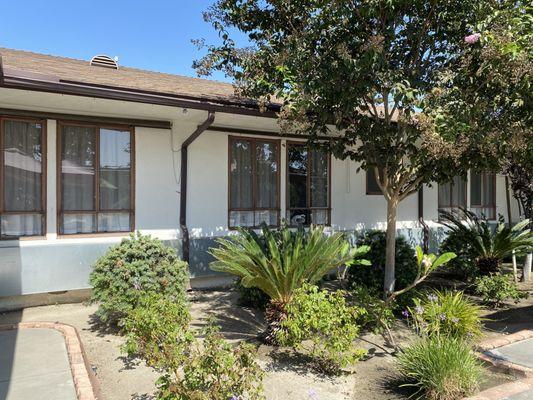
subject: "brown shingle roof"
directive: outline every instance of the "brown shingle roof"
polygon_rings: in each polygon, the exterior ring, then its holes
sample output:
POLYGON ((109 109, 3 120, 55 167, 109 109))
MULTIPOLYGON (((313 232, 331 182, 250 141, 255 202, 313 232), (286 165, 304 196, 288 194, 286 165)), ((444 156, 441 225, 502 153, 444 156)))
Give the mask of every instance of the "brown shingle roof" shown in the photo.
POLYGON ((217 100, 237 100, 234 93, 234 89, 231 84, 204 79, 181 76, 120 66, 118 70, 90 65, 89 61, 75 59, 71 58, 55 56, 5 48, 0 48, 0 55, 2 59, 4 69, 8 69, 53 76, 57 77, 62 81, 80 82, 86 84, 104 85, 130 89, 217 100))

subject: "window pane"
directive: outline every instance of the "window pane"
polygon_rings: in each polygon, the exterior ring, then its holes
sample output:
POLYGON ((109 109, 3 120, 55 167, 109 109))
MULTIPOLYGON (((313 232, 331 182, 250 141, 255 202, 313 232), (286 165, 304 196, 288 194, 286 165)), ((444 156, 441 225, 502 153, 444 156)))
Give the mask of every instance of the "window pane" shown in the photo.
POLYGON ((373 167, 372 167, 366 171, 367 187, 367 194, 373 194, 377 193, 381 194, 382 192, 377 182, 375 174, 375 171, 373 167))
POLYGON ((311 219, 313 224, 320 225, 327 224, 328 222, 328 211, 326 210, 313 210, 312 212, 311 219))
POLYGON ((4 211, 38 211, 42 210, 41 198, 42 190, 42 154, 41 143, 42 127, 40 123, 20 121, 5 120, 3 133, 4 161, 4 211))
POLYGON ((277 178, 278 174, 277 155, 277 146, 275 143, 267 142, 262 143, 259 142, 255 143, 256 149, 256 172, 257 176, 256 181, 256 201, 255 208, 277 208, 277 191, 278 185, 277 178))
POLYGON ((466 181, 463 177, 455 176, 451 182, 443 184, 439 184, 438 189, 438 208, 443 209, 453 207, 466 207, 466 181))
POLYGON ((451 189, 452 185, 451 182, 449 183, 439 184, 438 187, 438 208, 441 209, 445 208, 450 207, 451 203, 451 189))
POLYGON ((263 222, 270 226, 274 226, 277 225, 278 221, 278 213, 277 211, 269 210, 261 210, 259 211, 255 211, 255 216, 254 214, 255 222, 255 226, 260 226, 263 222))
POLYGON ((474 212, 477 216, 482 217, 484 217, 488 219, 494 219, 496 218, 495 213, 495 208, 492 206, 477 206, 472 208, 472 212, 474 212))
POLYGON ((94 214, 64 214, 62 218, 62 228, 61 233, 64 234, 87 233, 91 233, 95 232, 95 218, 94 214))
POLYGON ((287 216, 289 223, 289 225, 295 226, 302 225, 309 225, 311 222, 310 210, 308 209, 292 209, 294 210, 290 210, 287 212, 287 216))
POLYGON ((252 151, 250 142, 241 140, 231 142, 230 167, 231 186, 230 191, 230 208, 252 208, 252 151))
POLYGON ((312 151, 311 154, 311 207, 328 207, 328 157, 326 153, 319 151, 312 151))
POLYGON ((307 179, 308 153, 306 147, 303 145, 290 145, 288 152, 289 188, 289 202, 288 207, 291 208, 308 207, 307 194, 307 179))
POLYGON ((126 232, 130 231, 130 213, 99 213, 98 218, 98 232, 126 232))
POLYGON ((496 188, 495 186, 496 182, 495 175, 493 174, 486 174, 486 182, 484 194, 485 197, 484 201, 484 205, 495 206, 495 198, 496 188))
POLYGON ((0 229, 2 237, 9 236, 19 237, 20 236, 38 236, 43 235, 43 214, 5 214, 1 216, 1 225, 0 229))
POLYGON ((484 216, 490 219, 495 219, 495 183, 494 174, 490 173, 471 173, 471 205, 473 212, 480 216, 484 216))
POLYGON ((466 181, 463 177, 457 176, 453 179, 452 196, 452 205, 457 207, 461 207, 466 208, 466 181))
POLYGON ((99 184, 100 210, 119 210, 129 209, 131 205, 131 140, 129 131, 124 131, 101 129, 99 140, 100 140, 99 147, 100 148, 99 159, 100 168, 99 173, 99 184))
POLYGON ((471 205, 482 205, 482 176, 481 174, 473 173, 472 171, 471 176, 471 194, 470 192, 471 198, 471 205))
POLYGON ((61 142, 61 180, 62 178, 61 187, 62 210, 95 210, 94 198, 95 182, 94 183, 95 171, 95 128, 91 127, 75 126, 63 126, 61 142))
POLYGON ((254 211, 231 211, 230 214, 229 223, 230 227, 235 227, 239 226, 246 227, 254 227, 254 211))

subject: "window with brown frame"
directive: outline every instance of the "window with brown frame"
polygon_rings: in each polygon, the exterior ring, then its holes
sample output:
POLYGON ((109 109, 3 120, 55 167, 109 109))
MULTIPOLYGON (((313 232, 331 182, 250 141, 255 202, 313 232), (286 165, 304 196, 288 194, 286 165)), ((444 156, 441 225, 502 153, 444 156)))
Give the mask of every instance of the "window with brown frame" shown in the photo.
POLYGON ((484 216, 489 219, 496 219, 496 175, 493 173, 479 173, 471 172, 470 179, 470 207, 473 212, 480 216, 484 216))
POLYGON ((374 167, 370 167, 369 169, 365 171, 366 173, 366 194, 369 195, 381 195, 383 194, 377 182, 375 171, 374 167))
POLYGON ((0 117, 0 239, 14 239, 25 236, 41 236, 45 234, 46 198, 46 141, 45 120, 40 120, 5 117, 0 117))
POLYGON ((241 137, 229 137, 229 201, 228 224, 229 228, 244 227, 259 227, 263 222, 270 226, 278 226, 280 217, 279 187, 280 183, 280 142, 275 140, 241 137))
POLYGON ((287 144, 287 219, 290 225, 308 225, 313 224, 330 225, 330 155, 321 151, 308 148, 306 144, 292 142, 287 144))
POLYGON ((455 176, 450 182, 438 185, 438 211, 449 211, 460 208, 466 208, 467 202, 466 193, 467 195, 467 182, 465 178, 460 176, 455 176))
POLYGON ((62 235, 113 232, 129 232, 134 230, 134 129, 126 126, 112 126, 65 122, 60 122, 58 128, 58 233, 62 235))

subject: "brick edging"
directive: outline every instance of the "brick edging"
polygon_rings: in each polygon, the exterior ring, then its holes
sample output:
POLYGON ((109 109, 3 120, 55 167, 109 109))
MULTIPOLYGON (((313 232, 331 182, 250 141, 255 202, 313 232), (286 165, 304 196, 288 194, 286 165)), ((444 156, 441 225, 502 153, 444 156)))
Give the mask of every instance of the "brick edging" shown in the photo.
POLYGON ((508 397, 512 395, 519 394, 528 390, 533 390, 533 378, 525 378, 527 379, 520 380, 513 382, 506 383, 486 390, 481 392, 476 395, 463 399, 464 400, 500 400, 508 397))
POLYGON ((507 345, 528 339, 533 338, 533 330, 523 330, 518 332, 502 337, 485 341, 476 346, 475 350, 476 350, 478 358, 484 362, 505 373, 506 373, 521 377, 528 377, 533 376, 533 369, 507 361, 493 357, 484 353, 507 345))
POLYGON ((72 375, 78 400, 97 400, 97 383, 95 378, 91 371, 85 355, 84 349, 77 331, 73 326, 55 322, 21 322, 13 324, 0 324, 0 331, 37 328, 53 329, 58 331, 63 335, 66 345, 70 368, 72 375))

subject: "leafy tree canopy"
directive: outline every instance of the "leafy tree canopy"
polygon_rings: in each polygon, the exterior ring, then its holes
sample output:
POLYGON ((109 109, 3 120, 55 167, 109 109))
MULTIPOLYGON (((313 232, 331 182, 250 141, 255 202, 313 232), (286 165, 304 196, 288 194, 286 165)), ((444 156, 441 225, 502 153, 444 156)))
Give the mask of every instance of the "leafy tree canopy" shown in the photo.
POLYGON ((453 130, 466 132, 473 137, 481 139, 477 141, 478 154, 483 154, 484 168, 501 170, 509 176, 513 190, 523 207, 523 211, 527 218, 533 218, 533 113, 533 100, 531 86, 533 66, 533 8, 529 2, 523 0, 502 2, 495 10, 476 26, 477 32, 469 38, 470 45, 461 58, 457 60, 452 74, 442 81, 442 89, 430 98, 434 108, 432 112, 437 122, 436 129, 442 132, 453 130))
POLYGON ((433 127, 434 120, 421 115, 428 106, 428 99, 434 90, 441 87, 445 76, 452 74, 452 68, 469 47, 464 37, 473 33, 476 25, 497 6, 497 2, 419 0, 379 0, 357 1, 321 0, 220 0, 204 15, 219 32, 222 44, 209 46, 208 55, 194 64, 201 74, 216 69, 222 70, 234 78, 240 94, 264 101, 278 101, 283 104, 281 115, 284 129, 311 135, 311 141, 331 133, 333 126, 342 133, 338 139, 328 142, 328 146, 339 158, 349 158, 361 162, 363 168, 374 166, 385 172, 381 184, 384 193, 403 198, 417 190, 421 183, 446 178, 473 157, 463 157, 469 149, 469 142, 460 132, 437 136, 433 127), (229 33, 236 29, 246 34, 251 44, 248 48, 239 48, 229 33))
MULTIPOLYGON (((281 104, 280 118, 282 130, 309 135, 309 143, 324 147, 340 159, 349 158, 360 163, 360 168, 375 168, 377 182, 387 202, 387 235, 385 292, 394 292, 394 262, 397 206, 403 199, 417 191, 424 183, 448 181, 452 176, 488 165, 487 151, 479 151, 488 136, 476 119, 468 100, 454 89, 462 90, 461 82, 468 83, 478 79, 471 68, 462 67, 480 38, 479 25, 491 26, 490 17, 498 20, 500 13, 506 13, 515 4, 502 0, 475 1, 471 0, 218 0, 204 16, 220 34, 221 43, 208 46, 208 55, 194 64, 200 74, 220 69, 233 77, 239 94, 259 100, 263 106, 275 101, 281 104), (230 34, 235 31, 244 32, 249 42, 249 47, 239 47, 230 34)), ((475 86, 468 86, 476 94, 475 86)))

